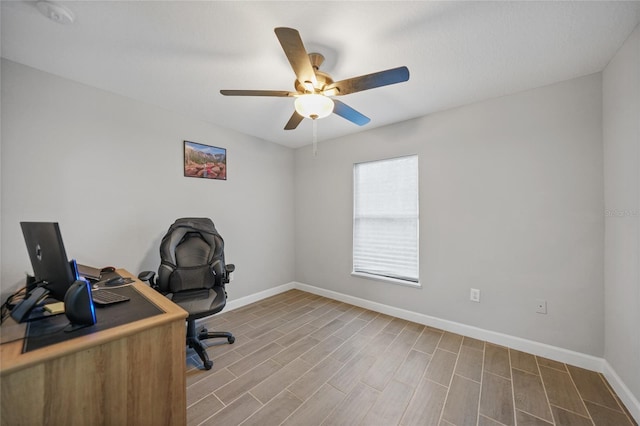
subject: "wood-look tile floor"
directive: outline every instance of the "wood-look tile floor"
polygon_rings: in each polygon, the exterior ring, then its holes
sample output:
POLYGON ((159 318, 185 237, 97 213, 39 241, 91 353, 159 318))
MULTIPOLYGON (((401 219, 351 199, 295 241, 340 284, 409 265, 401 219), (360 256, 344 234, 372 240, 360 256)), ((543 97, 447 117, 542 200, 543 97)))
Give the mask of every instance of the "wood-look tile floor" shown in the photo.
POLYGON ((209 340, 208 354, 215 364, 210 371, 201 370, 201 362, 192 351, 187 353, 187 419, 189 425, 419 425, 423 426, 568 425, 586 425, 637 426, 601 374, 511 349, 403 320, 298 290, 292 290, 236 310, 221 313, 211 318, 205 325, 212 330, 232 331, 237 339, 234 345, 209 340))

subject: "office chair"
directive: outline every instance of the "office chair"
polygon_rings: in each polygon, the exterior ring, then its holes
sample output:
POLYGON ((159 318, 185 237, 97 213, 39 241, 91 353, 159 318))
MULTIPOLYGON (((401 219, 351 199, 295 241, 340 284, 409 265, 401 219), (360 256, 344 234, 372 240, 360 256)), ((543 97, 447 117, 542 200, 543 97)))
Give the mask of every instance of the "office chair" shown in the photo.
POLYGON ((149 282, 152 287, 169 298, 188 312, 186 344, 195 350, 202 361, 205 369, 210 370, 213 365, 201 340, 215 338, 226 338, 229 344, 233 344, 236 338, 229 332, 211 332, 203 329, 196 333, 195 320, 218 313, 225 307, 227 297, 225 287, 230 280, 230 274, 236 269, 234 264, 225 264, 224 253, 224 241, 209 218, 179 218, 172 224, 160 243, 160 252, 161 264, 158 271, 157 280, 154 271, 144 271, 137 276, 140 280, 149 282))

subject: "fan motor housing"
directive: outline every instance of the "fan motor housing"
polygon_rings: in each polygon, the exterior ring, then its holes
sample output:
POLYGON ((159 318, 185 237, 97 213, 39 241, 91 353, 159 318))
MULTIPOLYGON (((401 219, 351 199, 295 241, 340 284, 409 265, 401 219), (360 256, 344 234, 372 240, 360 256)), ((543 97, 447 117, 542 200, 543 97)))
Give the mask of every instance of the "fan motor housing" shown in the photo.
MULTIPOLYGON (((329 85, 334 82, 332 78, 326 73, 319 71, 319 68, 325 59, 323 55, 319 53, 313 52, 308 54, 310 62, 312 66, 316 76, 317 83, 314 89, 314 93, 321 93, 327 85, 329 85)), ((294 86, 298 92, 303 93, 309 93, 309 84, 305 84, 305 83, 295 79, 294 86)))
MULTIPOLYGON (((327 74, 316 69, 315 72, 316 76, 317 84, 314 88, 314 93, 321 93, 326 87, 334 82, 332 78, 327 74)), ((298 80, 295 80, 294 85, 297 91, 301 93, 305 93, 309 92, 308 86, 298 80)))

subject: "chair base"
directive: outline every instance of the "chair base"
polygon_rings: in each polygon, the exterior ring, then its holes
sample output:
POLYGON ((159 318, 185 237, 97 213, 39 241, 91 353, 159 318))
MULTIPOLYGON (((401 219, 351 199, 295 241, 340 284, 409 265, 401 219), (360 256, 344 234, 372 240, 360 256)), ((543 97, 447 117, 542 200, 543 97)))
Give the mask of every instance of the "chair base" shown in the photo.
POLYGON ((203 329, 196 334, 195 327, 195 320, 189 320, 187 324, 187 332, 186 343, 189 347, 194 349, 203 363, 204 370, 210 370, 214 364, 209 358, 205 347, 202 342, 202 340, 216 338, 226 338, 229 344, 233 344, 235 341, 235 337, 229 332, 218 332, 216 331, 210 332, 205 329, 203 329))

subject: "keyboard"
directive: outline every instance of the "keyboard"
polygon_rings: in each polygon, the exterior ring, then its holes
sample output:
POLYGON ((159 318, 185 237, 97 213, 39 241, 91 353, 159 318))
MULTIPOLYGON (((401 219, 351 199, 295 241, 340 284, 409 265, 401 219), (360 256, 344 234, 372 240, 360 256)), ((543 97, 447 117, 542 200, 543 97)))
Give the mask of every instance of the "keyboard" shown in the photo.
POLYGON ((123 302, 130 300, 130 298, 113 292, 102 289, 92 291, 92 298, 94 303, 98 305, 106 305, 123 302))

